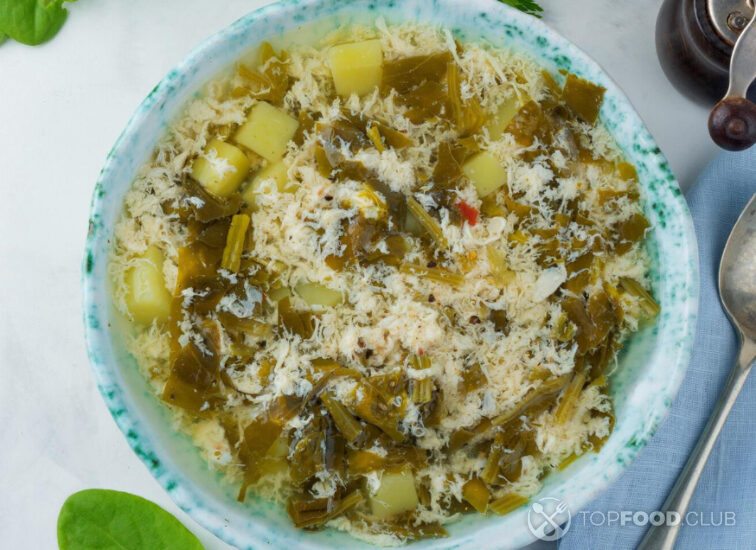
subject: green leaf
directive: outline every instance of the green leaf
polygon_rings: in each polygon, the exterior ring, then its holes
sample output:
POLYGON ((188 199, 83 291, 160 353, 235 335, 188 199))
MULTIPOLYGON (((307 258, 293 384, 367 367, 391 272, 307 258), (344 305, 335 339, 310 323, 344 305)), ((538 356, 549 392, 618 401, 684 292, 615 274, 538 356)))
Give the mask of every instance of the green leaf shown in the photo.
POLYGON ((520 10, 527 14, 532 15, 538 18, 541 18, 540 12, 544 9, 532 0, 498 0, 501 2, 508 5, 520 10))
POLYGON ((58 535, 58 543, 60 550, 204 550, 198 539, 172 515, 157 505, 143 498, 124 492, 100 489, 90 489, 75 493, 66 500, 59 514, 57 527, 58 535))
POLYGON ((62 7, 64 2, 73 0, 0 0, 0 32, 5 34, 17 41, 29 45, 38 45, 52 38, 59 30, 65 21, 68 13, 66 9, 62 7))

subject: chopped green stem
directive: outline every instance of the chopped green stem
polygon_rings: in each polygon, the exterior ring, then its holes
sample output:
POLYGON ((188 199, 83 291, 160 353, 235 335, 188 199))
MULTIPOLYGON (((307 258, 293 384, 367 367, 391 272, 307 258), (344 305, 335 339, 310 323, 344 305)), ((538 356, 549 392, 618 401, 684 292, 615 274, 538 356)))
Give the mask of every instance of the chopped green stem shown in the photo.
POLYGON ((527 503, 530 500, 516 493, 510 493, 494 500, 489 504, 489 508, 497 514, 499 515, 503 515, 512 511, 527 503))
POLYGON ((447 240, 444 235, 441 227, 437 221, 423 208, 417 200, 410 196, 407 200, 407 206, 410 211, 431 236, 438 246, 442 249, 447 249, 449 245, 447 240))
POLYGON ((248 228, 250 223, 250 217, 244 214, 233 215, 226 239, 226 244, 223 253, 221 266, 222 268, 234 273, 238 272, 240 265, 248 228))
POLYGON ((464 283, 464 277, 460 275, 439 267, 430 268, 413 264, 405 263, 400 266, 399 270, 404 273, 418 276, 418 277, 446 284, 457 287, 464 283))
POLYGON ((433 388, 433 382, 431 378, 424 378, 424 379, 412 381, 412 393, 411 397, 413 402, 417 404, 424 404, 431 401, 433 388))
POLYGON ((331 395, 327 393, 323 393, 320 398, 333 420, 335 425, 346 439, 350 442, 355 441, 362 432, 362 426, 351 414, 345 406, 331 395))
POLYGON ((571 377, 570 373, 544 382, 536 389, 531 390, 515 408, 508 412, 498 416, 492 419, 492 424, 496 426, 503 425, 525 413, 529 409, 533 407, 559 392, 567 384, 571 377))
POLYGON ((645 314, 650 318, 655 317, 659 313, 661 308, 658 302, 653 298, 651 294, 642 287, 640 283, 633 279, 626 277, 621 277, 619 280, 621 288, 638 299, 640 306, 645 314))

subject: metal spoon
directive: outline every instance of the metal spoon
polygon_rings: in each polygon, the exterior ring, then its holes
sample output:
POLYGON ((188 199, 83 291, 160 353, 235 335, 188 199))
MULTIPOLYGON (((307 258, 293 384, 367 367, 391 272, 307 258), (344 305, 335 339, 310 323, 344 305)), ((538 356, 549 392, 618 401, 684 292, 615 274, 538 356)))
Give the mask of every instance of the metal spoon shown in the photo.
MULTIPOLYGON (((725 311, 739 334, 740 350, 725 387, 716 404, 713 412, 682 472, 662 508, 664 512, 670 511, 679 513, 678 519, 684 517, 693 495, 699 479, 720 432, 751 369, 752 364, 756 358, 756 195, 754 195, 738 219, 727 241, 720 264, 719 275, 719 293, 725 311)), ((675 525, 664 525, 652 527, 638 546, 638 550, 673 550, 676 539, 682 526, 682 521, 677 521, 675 525)))

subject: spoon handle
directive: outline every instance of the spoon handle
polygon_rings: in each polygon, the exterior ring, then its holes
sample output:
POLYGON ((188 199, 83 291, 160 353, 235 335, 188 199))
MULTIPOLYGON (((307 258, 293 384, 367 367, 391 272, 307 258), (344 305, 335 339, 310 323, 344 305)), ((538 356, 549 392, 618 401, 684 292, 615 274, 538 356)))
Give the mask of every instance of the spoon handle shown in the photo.
POLYGON ((676 539, 682 526, 685 515, 702 472, 724 424, 747 378, 751 365, 756 357, 756 341, 741 337, 741 346, 739 355, 730 373, 725 387, 716 404, 713 412, 683 470, 663 505, 662 509, 665 513, 669 511, 679 513, 679 521, 674 525, 663 525, 651 527, 636 550, 673 550, 676 539))

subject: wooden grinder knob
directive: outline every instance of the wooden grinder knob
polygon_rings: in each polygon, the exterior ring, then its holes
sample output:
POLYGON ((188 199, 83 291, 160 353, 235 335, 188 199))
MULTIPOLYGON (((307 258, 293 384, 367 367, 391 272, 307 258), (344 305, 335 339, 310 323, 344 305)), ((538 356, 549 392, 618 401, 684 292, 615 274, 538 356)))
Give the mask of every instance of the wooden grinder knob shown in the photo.
POLYGON ((714 106, 710 114, 708 123, 709 133, 714 142, 724 149, 732 151, 740 151, 751 147, 756 141, 756 104, 747 99, 740 97, 726 97, 714 106))

